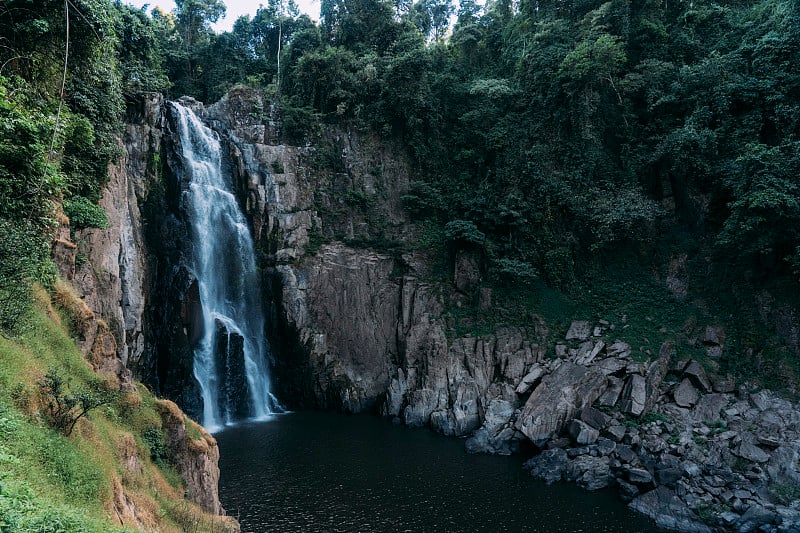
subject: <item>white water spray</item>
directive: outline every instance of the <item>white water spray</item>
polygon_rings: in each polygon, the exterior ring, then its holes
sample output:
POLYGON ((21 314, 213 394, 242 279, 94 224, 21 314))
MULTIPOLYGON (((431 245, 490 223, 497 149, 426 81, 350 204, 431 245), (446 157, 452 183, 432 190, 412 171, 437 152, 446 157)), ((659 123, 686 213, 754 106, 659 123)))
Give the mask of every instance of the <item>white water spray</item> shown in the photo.
POLYGON ((182 157, 189 184, 181 197, 193 231, 193 274, 198 281, 203 317, 203 335, 194 350, 194 375, 200 386, 203 403, 202 424, 212 432, 242 416, 263 419, 281 408, 271 393, 266 358, 268 347, 265 335, 265 321, 260 280, 256 267, 254 244, 245 218, 227 180, 221 171, 221 150, 218 135, 203 124, 191 109, 173 103, 182 147, 182 157), (233 346, 235 340, 240 338, 242 347, 233 346))

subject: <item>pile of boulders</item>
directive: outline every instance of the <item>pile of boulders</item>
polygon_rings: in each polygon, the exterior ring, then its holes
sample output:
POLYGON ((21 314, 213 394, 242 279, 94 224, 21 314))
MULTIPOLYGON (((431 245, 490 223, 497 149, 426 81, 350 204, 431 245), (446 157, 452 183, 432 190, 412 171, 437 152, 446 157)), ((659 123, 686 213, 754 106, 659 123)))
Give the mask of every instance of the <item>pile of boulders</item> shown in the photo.
MULTIPOLYGON (((525 464, 533 475, 548 482, 572 481, 589 490, 615 486, 632 508, 653 518, 659 526, 680 531, 727 531, 800 532, 800 407, 766 390, 756 392, 744 386, 737 388, 729 377, 709 375, 697 360, 676 360, 674 346, 665 342, 654 361, 639 364, 632 359, 630 346, 620 341, 608 343, 600 338, 608 323, 573 322, 563 344, 556 345, 556 359, 535 364, 517 387, 516 393, 529 395, 523 407, 516 413, 515 427, 542 451, 525 464)), ((707 330, 709 340, 703 339, 710 352, 717 352, 724 341, 717 330, 707 330)))

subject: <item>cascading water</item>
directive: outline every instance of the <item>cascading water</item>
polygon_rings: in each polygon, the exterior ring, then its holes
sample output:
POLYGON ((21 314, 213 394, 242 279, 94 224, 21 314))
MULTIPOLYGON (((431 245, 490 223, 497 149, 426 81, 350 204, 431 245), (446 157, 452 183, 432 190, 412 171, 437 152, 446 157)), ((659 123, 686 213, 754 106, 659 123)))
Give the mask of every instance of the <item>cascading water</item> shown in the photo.
POLYGON ((244 215, 221 169, 221 149, 218 135, 203 124, 191 109, 172 102, 182 147, 182 160, 189 184, 180 199, 191 223, 193 252, 192 273, 198 281, 202 315, 202 336, 194 349, 194 375, 199 384, 203 403, 202 423, 212 432, 237 419, 251 417, 262 419, 279 410, 281 406, 271 394, 266 358, 268 346, 265 336, 265 320, 259 276, 256 268, 254 244, 244 215))

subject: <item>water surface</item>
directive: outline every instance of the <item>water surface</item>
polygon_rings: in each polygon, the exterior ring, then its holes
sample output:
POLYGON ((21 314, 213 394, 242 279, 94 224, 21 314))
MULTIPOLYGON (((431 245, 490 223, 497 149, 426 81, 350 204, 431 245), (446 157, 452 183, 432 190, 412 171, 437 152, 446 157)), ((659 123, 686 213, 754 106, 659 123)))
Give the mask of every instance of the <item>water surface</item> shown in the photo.
POLYGON ((626 508, 612 490, 590 493, 570 484, 546 485, 530 477, 521 467, 521 458, 466 454, 462 440, 442 437, 429 431, 402 428, 376 417, 310 413, 280 414, 271 421, 229 427, 216 435, 221 451, 220 498, 229 515, 238 516, 244 532, 534 532, 639 533, 659 531, 650 521, 626 508))

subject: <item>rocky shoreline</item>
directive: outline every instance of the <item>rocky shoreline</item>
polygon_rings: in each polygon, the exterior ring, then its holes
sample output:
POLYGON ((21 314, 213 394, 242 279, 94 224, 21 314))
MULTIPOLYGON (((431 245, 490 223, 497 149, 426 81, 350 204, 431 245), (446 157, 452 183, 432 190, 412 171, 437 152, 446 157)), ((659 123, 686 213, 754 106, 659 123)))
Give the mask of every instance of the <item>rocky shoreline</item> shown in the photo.
MULTIPOLYGON (((755 391, 745 386, 735 387, 729 379, 710 377, 696 360, 676 359, 671 343, 664 343, 656 360, 645 365, 633 362, 628 345, 619 341, 608 346, 588 333, 594 330, 588 322, 574 322, 566 339, 580 344, 575 348, 560 343, 557 351, 563 356, 534 366, 516 390, 531 388, 531 394, 517 416, 515 426, 542 451, 524 464, 532 475, 547 482, 571 481, 590 491, 615 486, 631 508, 653 518, 658 526, 682 532, 753 531, 790 533, 800 531, 800 407, 768 390, 755 391)), ((487 451, 479 434, 466 442, 470 451, 487 451)))

